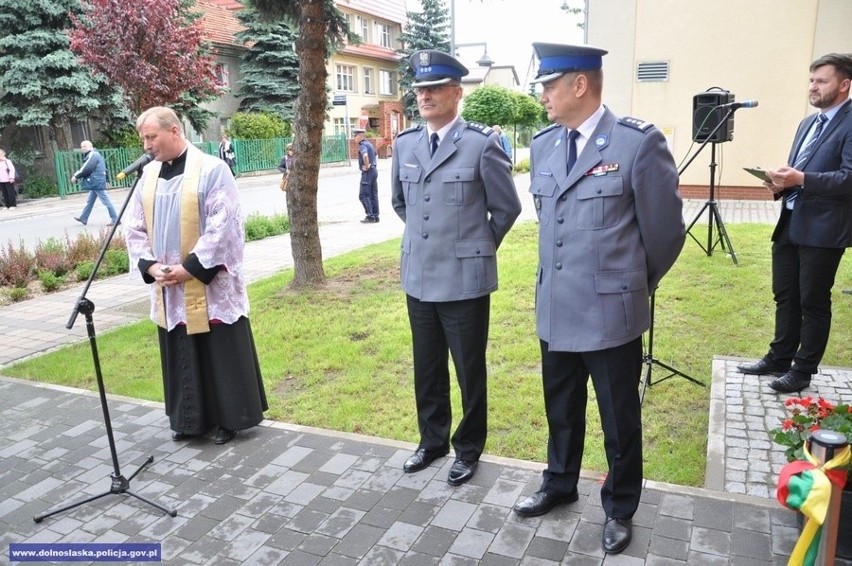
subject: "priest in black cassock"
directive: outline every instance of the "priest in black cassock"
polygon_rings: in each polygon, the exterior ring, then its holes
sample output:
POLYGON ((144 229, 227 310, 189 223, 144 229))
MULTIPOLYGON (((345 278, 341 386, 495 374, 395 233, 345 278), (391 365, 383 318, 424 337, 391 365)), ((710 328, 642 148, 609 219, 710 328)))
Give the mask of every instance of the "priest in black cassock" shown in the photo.
POLYGON ((204 154, 185 139, 180 120, 170 108, 155 107, 141 113, 136 125, 146 151, 155 157, 144 169, 132 202, 126 239, 132 266, 136 265, 151 288, 151 318, 158 326, 166 409, 175 441, 202 435, 215 427, 214 442, 221 445, 230 441, 238 432, 259 424, 268 407, 248 317, 249 305, 243 273, 244 232, 239 194, 232 173, 224 161, 204 154))

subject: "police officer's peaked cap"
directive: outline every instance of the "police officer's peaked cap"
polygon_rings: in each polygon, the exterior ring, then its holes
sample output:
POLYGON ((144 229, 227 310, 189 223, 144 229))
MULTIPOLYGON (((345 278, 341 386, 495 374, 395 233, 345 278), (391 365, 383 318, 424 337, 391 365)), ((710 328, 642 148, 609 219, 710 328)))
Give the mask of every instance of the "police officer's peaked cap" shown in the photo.
POLYGON ((441 85, 451 82, 460 82, 462 77, 469 74, 469 70, 451 55, 435 50, 420 50, 412 54, 410 58, 410 65, 415 73, 415 80, 412 84, 412 88, 441 85))
POLYGON ((602 66, 602 56, 609 53, 605 50, 587 45, 573 45, 546 43, 533 43, 533 48, 539 61, 539 67, 536 77, 531 83, 542 83, 550 81, 568 73, 582 71, 599 70, 602 66))

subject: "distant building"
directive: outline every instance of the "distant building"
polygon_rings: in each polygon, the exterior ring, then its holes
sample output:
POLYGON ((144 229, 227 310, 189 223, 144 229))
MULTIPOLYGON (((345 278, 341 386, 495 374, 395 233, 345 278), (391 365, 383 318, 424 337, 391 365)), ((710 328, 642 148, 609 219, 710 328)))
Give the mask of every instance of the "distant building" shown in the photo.
MULTIPOLYGON (((735 112, 733 140, 716 144, 718 195, 728 198, 772 198, 756 178, 741 169, 747 166, 777 167, 785 164, 798 121, 816 110, 808 104, 809 63, 828 52, 850 52, 849 24, 852 20, 852 3, 847 0, 814 0, 780 3, 776 0, 720 0, 712 2, 673 2, 669 0, 597 0, 587 3, 589 10, 587 23, 588 43, 610 50, 604 61, 604 101, 618 114, 638 117, 653 123, 666 134, 677 163, 692 155, 699 143, 693 144, 694 96, 717 87, 735 95, 737 101, 757 99, 760 106, 735 112)), ((681 176, 681 188, 686 196, 706 198, 710 177, 711 148, 707 146, 681 176)))
POLYGON ((335 104, 329 112, 329 119, 324 126, 326 135, 343 134, 350 138, 351 128, 363 128, 379 137, 392 140, 398 132, 406 128, 401 99, 403 94, 400 90, 398 66, 400 58, 396 51, 400 46, 399 38, 407 21, 405 0, 338 0, 337 7, 348 19, 352 31, 360 35, 362 42, 358 45, 347 45, 328 60, 328 69, 331 92, 335 104))
POLYGON ((224 86, 225 90, 219 98, 202 106, 214 113, 219 117, 210 121, 203 132, 195 132, 188 124, 186 128, 188 137, 194 142, 205 141, 216 141, 227 127, 232 116, 237 112, 241 100, 234 95, 241 76, 240 69, 241 60, 248 48, 236 40, 235 35, 244 29, 235 15, 244 6, 235 0, 196 0, 196 10, 203 14, 201 19, 205 40, 212 44, 216 52, 216 74, 218 79, 224 86))

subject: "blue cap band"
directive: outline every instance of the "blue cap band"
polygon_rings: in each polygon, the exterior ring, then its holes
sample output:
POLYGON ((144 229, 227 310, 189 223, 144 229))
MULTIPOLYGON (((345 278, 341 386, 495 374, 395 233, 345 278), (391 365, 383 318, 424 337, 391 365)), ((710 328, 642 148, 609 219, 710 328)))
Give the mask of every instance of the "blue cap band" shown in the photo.
POLYGON ((602 66, 602 57, 599 55, 575 55, 571 56, 559 56, 545 57, 540 59, 540 63, 539 74, 553 73, 558 72, 570 72, 584 70, 599 70, 602 66))

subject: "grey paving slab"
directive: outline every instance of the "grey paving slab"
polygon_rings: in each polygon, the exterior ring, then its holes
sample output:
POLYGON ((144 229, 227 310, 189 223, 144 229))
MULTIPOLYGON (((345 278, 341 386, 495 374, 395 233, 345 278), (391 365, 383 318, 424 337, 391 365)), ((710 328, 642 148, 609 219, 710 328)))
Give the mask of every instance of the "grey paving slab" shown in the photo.
MULTIPOLYGON (((397 473, 402 462, 398 455, 415 448, 409 444, 265 421, 252 435, 239 436, 226 447, 180 445, 169 440, 167 420, 160 405, 110 397, 110 403, 125 408, 111 412, 115 428, 143 425, 153 431, 135 457, 121 465, 132 470, 149 452, 161 459, 134 479, 131 488, 153 500, 177 506, 177 517, 169 517, 143 502, 117 493, 34 523, 33 515, 102 490, 112 468, 96 465, 72 483, 38 471, 55 466, 47 457, 56 448, 49 443, 28 445, 29 461, 42 462, 38 467, 12 465, 1 472, 6 485, 14 485, 0 505, 1 542, 108 541, 161 542, 166 562, 178 564, 250 564, 273 563, 316 564, 688 564, 783 562, 794 544, 797 531, 789 516, 769 499, 648 482, 634 524, 634 540, 622 556, 605 556, 599 545, 603 519, 595 475, 587 475, 581 482, 581 500, 540 518, 522 519, 511 513, 511 505, 537 486, 541 464, 485 456, 482 467, 492 484, 449 487, 444 480, 448 459, 435 463, 440 472, 416 488, 407 483, 408 476, 397 473), (254 472, 245 479, 224 471, 243 466, 250 459, 254 472), (207 458, 184 474, 172 473, 203 454, 207 458), (365 475, 344 490, 337 484, 356 473, 365 475), (33 484, 21 481, 31 475, 33 484), (288 466, 302 466, 298 473, 288 466), (279 445, 281 452, 266 448, 279 445)), ((102 444, 100 436, 42 410, 44 403, 26 403, 26 399, 43 398, 52 406, 93 399, 93 393, 0 377, 0 416, 14 413, 21 431, 35 431, 47 426, 53 436, 71 440, 86 437, 89 444, 102 444)), ((5 452, 22 441, 2 436, 0 450, 5 452)))

